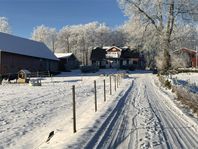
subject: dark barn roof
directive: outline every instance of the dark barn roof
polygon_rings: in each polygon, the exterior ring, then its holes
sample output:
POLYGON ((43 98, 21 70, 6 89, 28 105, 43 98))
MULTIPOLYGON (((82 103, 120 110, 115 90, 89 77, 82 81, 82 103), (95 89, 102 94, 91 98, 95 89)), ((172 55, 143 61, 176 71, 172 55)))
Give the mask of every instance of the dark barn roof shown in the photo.
POLYGON ((132 50, 128 48, 127 49, 123 49, 121 54, 120 58, 139 58, 139 54, 138 50, 134 49, 135 50, 132 50))
POLYGON ((19 37, 4 33, 0 32, 0 51, 17 54, 29 56, 34 57, 47 59, 54 60, 58 60, 57 58, 44 43, 19 37))
POLYGON ((105 49, 98 47, 94 49, 93 49, 91 53, 91 60, 93 60, 100 61, 105 59, 106 57, 106 49, 105 49))
MULTIPOLYGON (((100 61, 106 59, 106 52, 107 54, 106 50, 108 49, 104 48, 96 47, 98 48, 93 49, 91 53, 91 60, 100 61)), ((138 50, 134 49, 135 50, 131 50, 130 48, 119 48, 122 49, 120 58, 122 59, 133 58, 139 58, 140 54, 139 54, 138 50)))

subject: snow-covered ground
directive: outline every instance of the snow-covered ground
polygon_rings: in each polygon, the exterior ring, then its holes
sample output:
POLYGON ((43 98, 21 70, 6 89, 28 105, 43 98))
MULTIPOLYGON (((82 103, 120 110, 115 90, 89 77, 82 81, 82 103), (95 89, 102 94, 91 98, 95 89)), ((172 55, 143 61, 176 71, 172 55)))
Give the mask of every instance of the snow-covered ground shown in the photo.
MULTIPOLYGON (((97 83, 98 93, 98 105, 101 109, 100 104, 103 104, 103 80, 106 79, 106 87, 109 92, 109 77, 101 75, 106 74, 116 73, 116 70, 112 70, 106 71, 103 70, 94 74, 81 74, 80 71, 76 71, 68 73, 64 73, 58 76, 51 78, 42 78, 42 86, 38 87, 29 86, 28 84, 7 84, 5 81, 0 87, 0 108, 1 106, 0 115, 0 148, 22 148, 26 149, 29 148, 34 148, 39 146, 47 139, 48 135, 51 131, 55 131, 55 133, 61 132, 63 130, 67 130, 65 136, 73 135, 72 130, 72 91, 71 89, 72 85, 76 85, 76 94, 77 114, 80 113, 81 114, 85 113, 89 115, 86 110, 89 109, 91 113, 94 113, 94 85, 93 83, 95 79, 97 83)), ((117 97, 118 92, 111 97, 113 99, 117 97)), ((108 98, 110 98, 108 92, 107 92, 108 98)), ((123 82, 123 85, 127 84, 123 82)), ((121 91, 121 88, 118 90, 121 91)), ((86 124, 86 118, 85 121, 86 124)))
POLYGON ((104 120, 99 119, 97 123, 84 132, 75 143, 68 145, 70 146, 65 145, 64 148, 84 148, 88 149, 93 148, 100 148, 104 149, 111 148, 117 148, 121 149, 125 148, 136 149, 147 149, 151 148, 158 149, 187 149, 191 148, 194 149, 198 148, 198 129, 197 120, 195 121, 187 116, 176 106, 172 100, 174 97, 170 91, 166 91, 162 90, 156 85, 157 79, 151 74, 140 74, 136 73, 136 74, 131 75, 133 82, 126 90, 123 95, 116 103, 111 109, 104 120))
POLYGON ((198 73, 180 73, 172 76, 174 77, 172 78, 178 78, 176 79, 187 81, 192 84, 195 83, 197 83, 198 85, 198 73))
POLYGON ((173 74, 172 79, 174 84, 176 85, 180 85, 184 87, 188 90, 194 93, 197 93, 198 95, 198 73, 182 73, 174 75, 173 74))
POLYGON ((91 75, 81 76, 80 72, 68 73, 64 73, 68 77, 59 76, 52 79, 48 78, 44 78, 43 83, 41 87, 31 87, 27 85, 7 84, 0 86, 0 104, 1 108, 0 115, 0 148, 11 148, 15 149, 20 148, 38 148, 42 149, 51 148, 55 149, 72 148, 80 149, 83 148, 89 149, 94 148, 114 148, 147 149, 151 148, 160 149, 160 148, 167 149, 193 149, 198 148, 198 119, 192 119, 184 114, 173 102, 174 96, 171 92, 162 90, 156 85, 158 82, 157 77, 149 73, 141 72, 133 72, 129 77, 124 79, 115 93, 113 86, 113 95, 109 96, 109 78, 106 76, 107 88, 107 101, 103 102, 103 80, 105 77, 99 74, 108 73, 112 73, 112 69, 108 72, 103 70, 95 75, 91 75), (76 84, 77 120, 77 133, 73 134, 72 123, 72 108, 71 85, 76 84), (94 112, 93 80, 97 80, 98 94, 98 111, 94 112), (49 143, 45 143, 48 135, 52 130, 56 133, 49 143))

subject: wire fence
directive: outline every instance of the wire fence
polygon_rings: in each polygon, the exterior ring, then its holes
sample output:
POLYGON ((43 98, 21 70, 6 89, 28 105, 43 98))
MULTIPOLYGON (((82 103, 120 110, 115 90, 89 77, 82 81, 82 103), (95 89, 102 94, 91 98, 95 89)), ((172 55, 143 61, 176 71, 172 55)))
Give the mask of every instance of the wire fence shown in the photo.
MULTIPOLYGON (((26 95, 28 100, 26 105, 23 101, 16 104, 20 104, 14 108, 22 116, 24 109, 30 113, 34 115, 35 112, 36 117, 30 118, 30 122, 28 119, 28 123, 32 123, 36 120, 41 127, 42 125, 46 127, 46 123, 44 123, 46 119, 52 118, 53 113, 62 113, 65 109, 65 113, 67 113, 68 119, 74 119, 72 114, 72 110, 74 106, 72 99, 74 96, 73 94, 75 93, 75 97, 76 101, 75 106, 77 111, 81 107, 89 102, 93 102, 93 108, 97 104, 110 100, 112 95, 117 91, 116 89, 120 86, 122 82, 122 78, 123 78, 125 74, 109 74, 99 75, 97 78, 93 77, 92 80, 90 76, 84 77, 83 75, 81 79, 65 81, 64 79, 59 81, 57 77, 50 76, 48 72, 34 72, 31 76, 32 78, 36 77, 40 77, 47 80, 43 82, 44 87, 50 86, 53 88, 49 88, 49 92, 36 96, 26 95), (35 110, 39 110, 38 109, 28 105, 35 105, 39 107, 42 112, 42 108, 46 113, 40 113, 35 110), (75 92, 74 91, 72 95, 72 86, 75 86, 75 92), (97 102, 94 103, 95 98, 98 98, 97 102), (96 85, 94 89, 94 82, 96 82, 96 85), (59 82, 60 83, 64 84, 59 86, 59 82), (111 88, 111 93, 109 92, 111 88), (94 94, 97 92, 97 95, 94 94), (47 77, 53 78, 51 79, 47 77), (51 92, 51 94, 48 93, 51 92)), ((16 137, 16 133, 12 133, 12 131, 8 131, 7 137, 0 138, 1 142, 7 142, 12 141, 13 138, 16 137)), ((20 117, 15 121, 22 121, 25 119, 20 117)), ((20 99, 20 95, 15 98, 20 99)), ((77 127, 75 132, 79 130, 77 127)), ((99 109, 103 107, 97 107, 99 109)), ((18 129, 24 129, 19 127, 18 129)), ((4 131, 3 130, 0 129, 0 131, 4 131)), ((34 141, 34 138, 31 139, 34 141)), ((8 129, 12 130, 12 128, 8 129)), ((75 121, 78 122, 78 120, 75 121)), ((15 130, 18 131, 20 130, 15 130)), ((25 131, 27 130, 22 130, 25 131)))

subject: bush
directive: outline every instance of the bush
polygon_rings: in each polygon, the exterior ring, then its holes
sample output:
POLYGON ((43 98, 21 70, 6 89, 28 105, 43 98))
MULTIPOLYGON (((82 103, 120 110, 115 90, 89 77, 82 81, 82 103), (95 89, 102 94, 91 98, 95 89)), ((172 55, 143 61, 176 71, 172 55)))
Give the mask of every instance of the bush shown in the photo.
POLYGON ((120 66, 120 69, 127 70, 128 69, 128 65, 124 65, 120 66))
POLYGON ((133 71, 137 68, 133 65, 124 65, 119 68, 121 69, 133 71))
POLYGON ((178 67, 177 72, 182 73, 186 73, 191 72, 198 73, 198 69, 193 68, 195 69, 191 68, 179 68, 178 67))
POLYGON ((152 71, 153 74, 158 74, 158 71, 155 67, 152 71))
POLYGON ((128 70, 133 71, 137 68, 133 65, 129 65, 128 70))
POLYGON ((170 81, 168 80, 166 80, 164 85, 165 85, 166 88, 171 89, 172 86, 170 81))
POLYGON ((177 96, 177 100, 179 100, 182 104, 186 106, 187 108, 192 109, 193 113, 197 113, 198 116, 198 95, 195 93, 190 92, 181 86, 173 85, 172 86, 171 82, 161 75, 158 75, 159 81, 161 82, 162 86, 167 87, 165 88, 171 89, 172 87, 172 92, 174 92, 177 96))
POLYGON ((193 113, 197 113, 198 115, 198 95, 190 92, 184 88, 180 86, 173 86, 172 88, 174 89, 177 96, 177 99, 184 105, 190 109, 192 109, 193 113))
POLYGON ((50 71, 50 75, 54 75, 53 76, 60 74, 60 71, 50 71))
POLYGON ((94 73, 100 70, 99 69, 97 66, 90 65, 92 66, 81 66, 80 69, 82 73, 94 73))

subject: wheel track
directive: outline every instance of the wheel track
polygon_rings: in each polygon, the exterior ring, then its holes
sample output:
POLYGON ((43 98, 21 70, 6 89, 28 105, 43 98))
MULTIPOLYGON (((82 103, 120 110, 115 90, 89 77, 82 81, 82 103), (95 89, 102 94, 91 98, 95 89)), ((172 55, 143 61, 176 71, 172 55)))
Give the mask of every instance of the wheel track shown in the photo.
MULTIPOLYGON (((181 119, 178 118, 178 115, 177 115, 166 105, 162 99, 163 96, 159 96, 162 95, 159 90, 155 90, 153 86, 153 92, 149 91, 149 93, 152 93, 151 97, 157 97, 151 99, 160 99, 158 100, 151 100, 150 98, 150 104, 154 105, 155 109, 157 106, 158 108, 161 107, 161 109, 169 109, 163 111, 167 111, 166 116, 162 115, 160 112, 156 111, 155 112, 153 108, 154 113, 155 113, 159 116, 163 123, 168 125, 168 127, 175 128, 178 126, 186 127, 182 122, 181 124, 181 119), (163 102, 158 102, 161 100, 163 102), (169 117, 169 119, 168 120, 168 115, 169 117)), ((166 141, 172 140, 170 145, 174 148, 176 147, 183 148, 188 148, 189 146, 194 147, 196 143, 198 142, 194 143, 190 141, 193 140, 194 137, 190 137, 188 136, 192 136, 190 131, 187 129, 182 129, 182 131, 180 131, 177 129, 172 129, 171 131, 169 130, 166 131, 168 139, 170 139, 166 141), (175 143, 177 144, 175 147, 175 143), (189 143, 190 142, 192 143, 189 143)), ((148 88, 151 89, 150 85, 148 88)))

